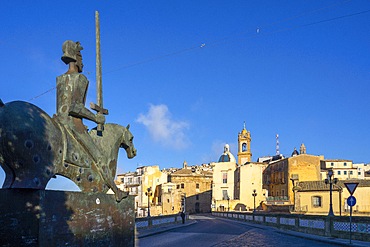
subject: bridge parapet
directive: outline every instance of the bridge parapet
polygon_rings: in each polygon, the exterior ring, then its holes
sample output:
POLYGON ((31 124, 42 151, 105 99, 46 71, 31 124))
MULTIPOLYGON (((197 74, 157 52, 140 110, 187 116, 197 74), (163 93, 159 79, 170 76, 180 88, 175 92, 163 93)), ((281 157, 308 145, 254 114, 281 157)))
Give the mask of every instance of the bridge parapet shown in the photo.
MULTIPOLYGON (((140 229, 147 228, 156 227, 164 225, 173 224, 178 224, 182 223, 182 220, 181 215, 177 214, 173 214, 175 215, 156 216, 152 217, 137 218, 135 219, 135 223, 136 229, 140 229)), ((190 216, 186 215, 186 219, 190 218, 188 217, 190 216)))
MULTIPOLYGON (((296 231, 311 234, 330 237, 341 238, 345 238, 349 239, 350 233, 350 226, 349 217, 343 216, 335 216, 331 217, 327 216, 315 215, 287 214, 277 214, 257 212, 258 213, 238 212, 212 212, 213 216, 228 218, 230 219, 271 226, 281 229, 296 231)), ((370 241, 370 217, 356 217, 352 217, 352 239, 364 241, 370 241)))

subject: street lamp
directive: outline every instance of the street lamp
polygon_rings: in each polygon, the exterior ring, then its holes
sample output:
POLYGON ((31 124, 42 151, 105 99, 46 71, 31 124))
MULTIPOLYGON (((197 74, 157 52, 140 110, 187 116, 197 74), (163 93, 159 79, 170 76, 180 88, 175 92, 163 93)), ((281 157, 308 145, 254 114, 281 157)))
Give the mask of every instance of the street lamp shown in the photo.
POLYGON ((330 198, 329 211, 328 216, 334 216, 332 201, 332 195, 333 183, 336 184, 338 180, 339 179, 335 178, 333 180, 334 173, 332 169, 329 169, 327 173, 327 179, 325 179, 325 184, 329 184, 330 186, 330 198))
POLYGON ((150 217, 150 196, 152 195, 151 188, 152 187, 148 187, 147 190, 147 192, 145 192, 145 196, 146 194, 148 198, 148 213, 147 217, 150 217))
POLYGON ((186 193, 183 193, 182 197, 181 195, 181 208, 182 212, 184 212, 185 214, 186 210, 186 193))
POLYGON ((257 197, 256 189, 254 189, 252 195, 254 198, 254 208, 253 212, 255 212, 256 208, 256 195, 257 197))
POLYGON ((228 207, 228 211, 230 211, 230 208, 229 203, 230 199, 229 195, 227 195, 228 207))

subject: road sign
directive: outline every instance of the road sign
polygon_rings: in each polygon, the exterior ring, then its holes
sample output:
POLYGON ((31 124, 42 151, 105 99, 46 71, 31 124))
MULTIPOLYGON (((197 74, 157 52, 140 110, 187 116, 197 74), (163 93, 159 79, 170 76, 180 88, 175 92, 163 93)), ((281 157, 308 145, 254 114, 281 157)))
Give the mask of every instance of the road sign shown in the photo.
POLYGON ((352 207, 353 206, 356 204, 356 198, 353 196, 351 196, 347 198, 347 202, 348 206, 352 207))
POLYGON ((351 196, 352 196, 357 187, 359 183, 353 182, 351 183, 344 183, 344 184, 349 192, 351 196))

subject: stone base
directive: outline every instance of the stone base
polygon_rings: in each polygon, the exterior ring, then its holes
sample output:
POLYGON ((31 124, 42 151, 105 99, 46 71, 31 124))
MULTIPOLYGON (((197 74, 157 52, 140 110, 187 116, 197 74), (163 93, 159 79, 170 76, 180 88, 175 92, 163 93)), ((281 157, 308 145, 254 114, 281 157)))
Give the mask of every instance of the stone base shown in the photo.
POLYGON ((44 190, 20 189, 0 189, 0 246, 105 246, 134 246, 135 232, 134 199, 132 195, 118 203, 116 202, 114 195, 100 194, 88 194, 80 192, 71 192, 44 190))

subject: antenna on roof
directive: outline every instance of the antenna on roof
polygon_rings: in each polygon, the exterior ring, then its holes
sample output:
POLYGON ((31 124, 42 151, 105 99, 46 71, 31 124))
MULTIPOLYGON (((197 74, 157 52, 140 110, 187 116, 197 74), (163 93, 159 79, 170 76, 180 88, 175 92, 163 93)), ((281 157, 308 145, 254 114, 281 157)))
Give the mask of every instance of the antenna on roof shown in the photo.
POLYGON ((279 136, 280 135, 276 134, 276 155, 280 155, 279 146, 279 136))

